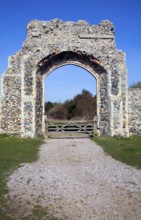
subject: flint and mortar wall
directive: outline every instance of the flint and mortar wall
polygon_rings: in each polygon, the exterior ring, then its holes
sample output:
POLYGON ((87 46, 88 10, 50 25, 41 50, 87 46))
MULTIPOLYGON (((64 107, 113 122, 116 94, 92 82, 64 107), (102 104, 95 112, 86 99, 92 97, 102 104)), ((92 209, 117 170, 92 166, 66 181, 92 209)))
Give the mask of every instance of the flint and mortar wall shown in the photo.
POLYGON ((21 131, 21 88, 22 90, 21 83, 21 73, 20 75, 21 69, 20 58, 18 52, 17 54, 11 57, 11 62, 12 68, 9 64, 9 69, 2 75, 1 80, 1 108, 0 113, 1 111, 0 120, 1 132, 12 134, 10 133, 19 134, 21 131), (15 59, 16 56, 16 61, 15 59))
POLYGON ((130 88, 128 92, 129 96, 128 94, 129 111, 129 134, 131 135, 135 135, 140 134, 141 136, 141 89, 139 88, 130 88))
POLYGON ((86 21, 70 22, 64 22, 58 19, 55 19, 51 21, 40 21, 34 20, 29 23, 27 27, 27 37, 21 50, 10 58, 8 70, 6 72, 3 77, 3 89, 1 101, 1 132, 14 133, 18 133, 23 136, 30 136, 32 137, 44 133, 44 125, 43 110, 44 98, 43 89, 44 77, 48 75, 51 70, 67 63, 76 63, 92 73, 97 80, 98 111, 98 124, 101 135, 127 135, 128 131, 127 122, 128 109, 127 102, 127 76, 125 60, 125 55, 123 52, 116 49, 115 44, 114 27, 112 23, 108 21, 103 21, 98 25, 89 25, 86 21))

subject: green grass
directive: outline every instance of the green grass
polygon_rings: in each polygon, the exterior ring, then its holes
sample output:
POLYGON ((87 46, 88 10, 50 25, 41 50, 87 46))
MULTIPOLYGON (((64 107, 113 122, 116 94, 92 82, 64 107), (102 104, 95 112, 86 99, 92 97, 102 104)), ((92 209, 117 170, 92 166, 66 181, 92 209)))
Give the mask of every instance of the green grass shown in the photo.
POLYGON ((35 216, 37 220, 40 220, 44 218, 44 219, 49 220, 57 220, 57 218, 53 216, 49 213, 47 207, 46 209, 40 206, 35 206, 32 211, 32 217, 33 215, 35 219, 35 216))
POLYGON ((132 137, 127 138, 119 137, 94 137, 93 140, 103 148, 106 153, 107 153, 117 160, 118 160, 129 165, 134 166, 139 169, 141 169, 141 136, 134 136, 132 137))
POLYGON ((15 169, 22 163, 31 162, 36 160, 38 156, 39 146, 43 143, 43 139, 42 138, 30 139, 31 138, 26 139, 22 139, 14 137, 10 137, 6 135, 0 135, 0 196, 2 196, 2 194, 6 193, 6 183, 5 181, 8 174, 15 169))
POLYGON ((4 202, 3 195, 7 193, 6 182, 8 175, 13 171, 20 166, 21 163, 27 163, 35 161, 38 157, 39 147, 43 142, 43 138, 37 138, 33 139, 29 138, 27 139, 23 139, 17 138, 13 136, 10 137, 6 135, 2 134, 0 136, 0 219, 4 220, 11 219, 8 215, 8 213, 5 214, 5 212, 1 210, 3 210, 5 201, 4 202))

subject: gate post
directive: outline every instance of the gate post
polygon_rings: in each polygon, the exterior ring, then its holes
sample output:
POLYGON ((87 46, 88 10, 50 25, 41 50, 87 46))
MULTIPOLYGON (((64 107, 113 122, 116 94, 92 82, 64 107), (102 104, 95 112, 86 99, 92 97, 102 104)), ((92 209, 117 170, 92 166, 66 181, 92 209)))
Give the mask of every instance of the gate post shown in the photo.
POLYGON ((44 115, 44 119, 45 127, 45 133, 47 139, 48 137, 48 120, 47 115, 44 115))
POLYGON ((97 116, 94 116, 93 123, 93 136, 96 135, 97 135, 97 116))

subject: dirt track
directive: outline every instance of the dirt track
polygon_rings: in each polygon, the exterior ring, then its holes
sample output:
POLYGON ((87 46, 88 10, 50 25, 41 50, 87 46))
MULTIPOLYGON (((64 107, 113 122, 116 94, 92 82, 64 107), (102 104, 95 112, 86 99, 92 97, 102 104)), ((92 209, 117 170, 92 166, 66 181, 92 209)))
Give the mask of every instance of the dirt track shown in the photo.
POLYGON ((136 220, 141 220, 141 171, 116 161, 109 156, 105 155, 100 147, 88 139, 81 138, 79 139, 49 139, 41 148, 39 161, 33 163, 24 165, 12 174, 8 183, 9 191, 12 204, 9 199, 9 207, 15 211, 15 219, 22 219, 22 217, 29 214, 36 204, 49 208, 50 212, 60 219, 77 220, 107 220, 115 220, 119 219, 136 220))

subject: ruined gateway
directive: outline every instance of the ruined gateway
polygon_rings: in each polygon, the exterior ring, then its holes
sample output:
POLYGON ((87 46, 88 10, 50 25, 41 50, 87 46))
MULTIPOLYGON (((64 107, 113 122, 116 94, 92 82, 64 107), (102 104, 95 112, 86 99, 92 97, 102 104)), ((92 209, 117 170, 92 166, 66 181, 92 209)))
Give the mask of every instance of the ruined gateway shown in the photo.
POLYGON ((87 70, 95 77, 97 84, 97 120, 98 134, 112 136, 116 135, 127 136, 130 134, 141 134, 141 90, 130 90, 128 97, 127 78, 127 73, 125 55, 122 51, 116 49, 115 40, 114 27, 112 23, 106 20, 97 25, 90 25, 85 21, 67 22, 57 19, 49 21, 32 20, 27 27, 27 37, 21 50, 9 58, 9 63, 7 71, 1 76, 1 87, 2 89, 0 99, 0 133, 17 134, 23 137, 34 137, 45 133, 44 110, 44 81, 45 77, 58 67, 69 64, 73 64, 81 67, 87 70))

